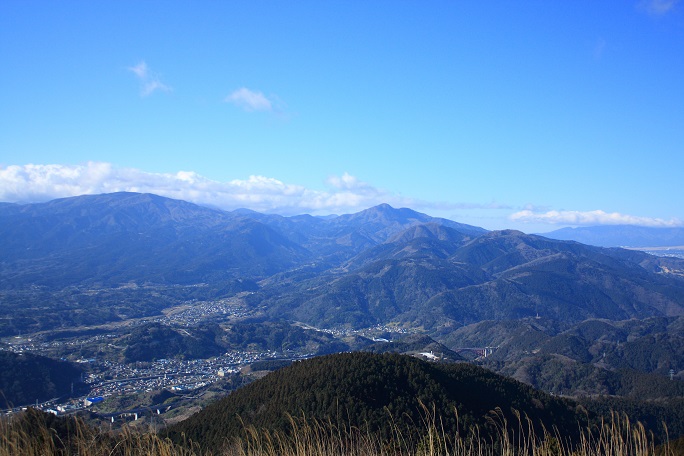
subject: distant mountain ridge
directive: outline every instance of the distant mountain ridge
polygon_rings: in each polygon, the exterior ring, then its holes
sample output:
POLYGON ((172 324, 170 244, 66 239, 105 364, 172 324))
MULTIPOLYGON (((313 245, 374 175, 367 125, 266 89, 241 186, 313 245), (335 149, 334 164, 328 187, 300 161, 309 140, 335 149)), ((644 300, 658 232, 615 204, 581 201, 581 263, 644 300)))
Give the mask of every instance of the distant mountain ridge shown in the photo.
POLYGON ((483 233, 483 229, 432 217, 407 209, 396 209, 383 205, 353 214, 324 219, 307 216, 286 217, 243 211, 226 212, 155 195, 122 192, 118 193, 67 198, 36 204, 0 206, 0 231, 4 252, 2 281, 10 277, 14 284, 23 283, 64 286, 89 281, 117 283, 133 280, 146 280, 162 283, 188 283, 248 276, 264 277, 310 261, 325 259, 330 254, 337 260, 378 244, 407 227, 430 221, 456 226, 472 233, 483 233), (30 268, 21 268, 26 261, 32 261, 30 268), (95 266, 96 258, 103 260, 95 266), (63 274, 68 271, 71 279, 63 274))
POLYGON ((684 246, 684 227, 650 227, 627 225, 609 225, 603 226, 565 228, 541 234, 546 237, 561 240, 572 240, 586 244, 607 247, 661 247, 684 246))
POLYGON ((434 240, 432 235, 417 238, 403 236, 363 252, 346 263, 346 267, 333 273, 322 274, 264 288, 262 301, 273 313, 324 326, 344 325, 367 326, 392 321, 429 330, 434 335, 446 334, 461 324, 491 319, 515 319, 539 315, 564 321, 580 321, 589 318, 627 319, 658 315, 681 315, 684 310, 684 281, 680 278, 684 270, 684 261, 653 257, 644 253, 618 249, 604 249, 566 241, 556 241, 515 231, 488 232, 476 238, 434 240))
POLYGON ((441 337, 460 326, 482 320, 539 317, 578 322, 588 318, 624 319, 684 315, 684 260, 654 257, 641 252, 594 247, 571 241, 561 241, 510 230, 488 232, 483 229, 421 214, 410 209, 380 205, 357 213, 325 218, 306 216, 287 217, 244 211, 227 212, 148 194, 117 193, 61 199, 41 204, 0 206, 0 240, 4 248, 0 267, 0 296, 6 304, 8 316, 0 319, 0 332, 41 328, 55 321, 107 321, 156 314, 175 300, 220 298, 247 291, 246 302, 276 320, 284 318, 320 327, 365 327, 392 323, 420 329, 433 337, 441 337))
POLYGON ((0 210, 0 237, 3 241, 4 254, 0 288, 24 284, 41 285, 55 288, 86 283, 120 284, 130 281, 147 281, 159 283, 192 283, 236 277, 235 267, 239 267, 243 275, 269 275, 280 269, 291 267, 306 257, 306 250, 260 222, 250 219, 180 201, 147 194, 117 193, 61 199, 39 204, 20 205, 0 210))

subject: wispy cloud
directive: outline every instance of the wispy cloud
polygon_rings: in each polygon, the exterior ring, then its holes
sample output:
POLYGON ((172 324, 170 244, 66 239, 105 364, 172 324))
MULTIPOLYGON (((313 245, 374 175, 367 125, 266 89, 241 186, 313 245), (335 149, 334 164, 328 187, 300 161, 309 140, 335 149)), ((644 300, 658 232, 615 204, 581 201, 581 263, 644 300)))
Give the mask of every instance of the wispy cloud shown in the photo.
POLYGON ((594 225, 634 225, 654 227, 667 227, 680 226, 684 225, 683 221, 673 218, 668 220, 657 218, 644 217, 624 214, 615 212, 609 213, 601 210, 587 211, 557 211, 553 210, 545 212, 537 212, 527 209, 515 213, 510 216, 510 220, 514 222, 533 223, 541 223, 557 225, 591 226, 594 225))
POLYGON ((326 181, 328 185, 340 191, 351 191, 357 193, 362 193, 368 195, 377 195, 381 193, 379 190, 367 183, 362 181, 346 172, 341 176, 329 176, 326 181))
POLYGON ((274 107, 274 103, 261 92, 248 89, 248 88, 243 87, 234 91, 226 97, 224 101, 231 103, 247 111, 273 111, 274 107))
POLYGON ((607 43, 606 43, 605 39, 601 38, 598 38, 594 45, 593 52, 594 60, 598 61, 602 59, 605 52, 607 43))
POLYGON ((644 11, 651 15, 656 16, 661 16, 671 12, 675 9, 680 0, 642 0, 638 5, 639 9, 644 11))
POLYGON ((170 92, 172 88, 161 81, 158 76, 150 71, 145 61, 141 61, 136 65, 128 68, 137 78, 140 83, 140 90, 141 96, 145 97, 150 95, 156 91, 170 92))
POLYGON ((148 76, 148 69, 146 63, 143 61, 132 67, 128 67, 129 71, 133 72, 139 79, 143 80, 147 78, 148 76))

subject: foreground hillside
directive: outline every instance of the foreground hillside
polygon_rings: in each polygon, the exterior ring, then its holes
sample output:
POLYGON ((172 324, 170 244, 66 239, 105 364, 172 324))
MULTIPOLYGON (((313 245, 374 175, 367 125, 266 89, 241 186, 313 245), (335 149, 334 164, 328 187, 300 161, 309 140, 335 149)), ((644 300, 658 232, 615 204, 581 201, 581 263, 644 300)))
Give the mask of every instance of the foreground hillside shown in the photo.
POLYGON ((128 372, 132 378, 164 378, 155 388, 177 387, 174 376, 165 377, 168 366, 193 378, 192 387, 218 382, 217 371, 238 371, 252 362, 276 359, 283 362, 322 354, 363 349, 438 356, 452 360, 464 358, 553 394, 576 396, 601 394, 674 403, 681 399, 684 358, 684 261, 616 248, 601 248, 508 230, 490 231, 384 204, 357 213, 322 218, 308 215, 285 217, 242 210, 227 212, 148 194, 118 193, 61 199, 41 204, 0 204, 0 239, 4 252, 0 265, 0 343, 5 350, 32 352, 73 361, 93 360, 84 366, 91 390, 130 394, 135 397, 120 403, 145 405, 148 386, 142 381, 126 388, 107 382, 128 372))
POLYGON ((361 456, 439 456, 447 454, 457 456, 490 456, 514 454, 520 456, 565 456, 680 455, 684 450, 684 440, 680 439, 655 446, 651 436, 642 425, 614 415, 599 426, 582 429, 580 443, 573 446, 563 442, 562 433, 537 435, 529 428, 509 427, 509 423, 501 423, 496 441, 486 441, 450 433, 436 420, 429 418, 423 423, 425 438, 418 443, 409 441, 397 433, 387 442, 374 434, 350 427, 341 428, 331 423, 319 423, 294 419, 292 432, 287 434, 259 431, 252 427, 245 429, 246 437, 236 440, 219 453, 201 449, 200 445, 179 445, 150 431, 141 431, 129 428, 116 432, 95 429, 74 418, 60 418, 30 409, 10 421, 0 419, 0 455, 30 454, 41 455, 114 455, 215 456, 219 455, 276 456, 302 455, 319 456, 350 454, 361 456), (522 431, 522 439, 518 438, 515 431, 522 431))
POLYGON ((186 438, 216 452, 226 443, 241 435, 245 426, 284 432, 292 428, 288 416, 298 417, 364 429, 388 441, 397 430, 416 442, 421 438, 427 411, 436 413, 447 430, 460 426, 466 434, 476 426, 484 439, 495 436, 496 430, 488 419, 491 411, 500 408, 503 418, 514 422, 516 410, 529 417, 540 432, 542 423, 547 429, 560 428, 568 439, 576 438, 575 432, 586 418, 574 404, 542 393, 518 382, 468 364, 434 364, 406 356, 363 353, 348 353, 325 356, 295 363, 238 390, 185 421, 170 428, 167 434, 178 443, 186 438))
POLYGON ((91 455, 102 454, 139 455, 314 455, 355 454, 360 456, 383 455, 517 455, 521 456, 610 455, 676 455, 681 442, 667 443, 656 449, 657 440, 650 428, 610 411, 597 415, 572 402, 547 395, 515 381, 467 364, 431 364, 407 356, 350 353, 325 356, 299 362, 275 372, 239 390, 159 435, 150 429, 124 427, 119 433, 94 428, 75 417, 57 417, 30 409, 10 417, 0 418, 0 455, 27 454, 91 455))

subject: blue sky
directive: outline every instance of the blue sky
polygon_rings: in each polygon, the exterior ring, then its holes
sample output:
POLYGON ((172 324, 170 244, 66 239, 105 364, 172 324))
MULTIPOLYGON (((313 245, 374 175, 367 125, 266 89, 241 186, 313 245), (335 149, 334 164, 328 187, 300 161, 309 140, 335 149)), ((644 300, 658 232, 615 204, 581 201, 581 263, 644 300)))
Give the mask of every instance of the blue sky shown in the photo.
POLYGON ((81 194, 128 190, 151 192, 229 209, 240 207, 285 214, 354 212, 384 202, 492 229, 515 228, 528 232, 543 232, 567 226, 627 223, 654 226, 683 225, 684 215, 684 2, 663 0, 606 2, 314 1, 269 2, 105 1, 5 1, 0 3, 0 201, 31 202, 81 194))

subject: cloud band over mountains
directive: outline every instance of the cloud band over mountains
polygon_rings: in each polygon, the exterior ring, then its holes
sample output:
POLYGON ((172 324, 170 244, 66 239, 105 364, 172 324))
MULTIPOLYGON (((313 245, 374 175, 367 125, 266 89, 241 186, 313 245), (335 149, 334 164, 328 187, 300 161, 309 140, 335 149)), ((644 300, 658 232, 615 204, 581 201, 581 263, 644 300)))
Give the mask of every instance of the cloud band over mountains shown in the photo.
MULTIPOLYGON (((176 173, 152 173, 132 168, 121 168, 105 162, 90 162, 79 165, 47 164, 12 165, 0 168, 0 201, 25 203, 42 202, 57 198, 124 191, 150 193, 228 210, 247 208, 257 211, 291 215, 306 213, 315 214, 350 213, 383 203, 430 212, 481 210, 512 210, 511 205, 497 204, 431 202, 400 196, 378 188, 347 173, 328 177, 325 190, 315 190, 269 177, 253 175, 243 180, 237 179, 225 182, 212 180, 191 171, 180 171, 176 173)), ((527 209, 511 214, 508 218, 511 222, 557 225, 582 225, 625 224, 662 227, 681 226, 682 222, 676 219, 668 220, 604 212, 600 210, 586 212, 572 211, 538 211, 527 209)))
POLYGON ((450 210, 460 205, 422 203, 413 199, 400 197, 374 187, 346 173, 341 176, 330 176, 327 181, 328 190, 313 190, 300 185, 286 183, 274 178, 254 175, 245 180, 238 179, 225 182, 214 181, 191 171, 181 171, 174 174, 145 172, 137 169, 117 167, 109 163, 90 162, 81 165, 41 164, 11 165, 0 169, 0 202, 41 202, 63 197, 125 191, 151 193, 228 210, 246 208, 262 212, 272 212, 288 215, 305 213, 322 214, 352 212, 385 202, 394 205, 450 210))
POLYGON ((511 220, 516 222, 535 223, 544 223, 556 225, 590 226, 599 225, 633 225, 653 227, 668 227, 683 226, 682 221, 674 218, 667 220, 656 218, 643 217, 617 213, 618 212, 608 213, 602 210, 584 211, 558 211, 536 212, 529 210, 525 210, 514 213, 510 217, 511 220))

